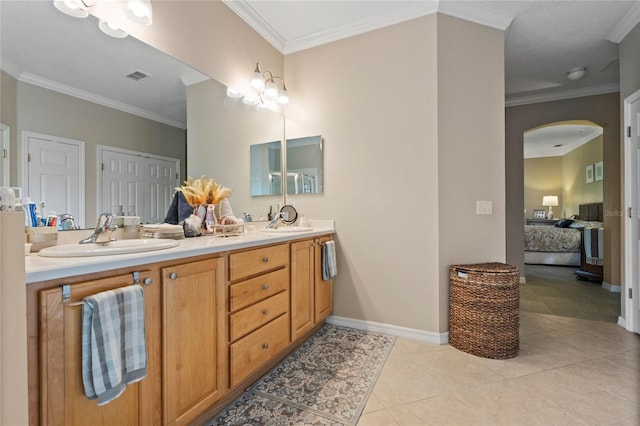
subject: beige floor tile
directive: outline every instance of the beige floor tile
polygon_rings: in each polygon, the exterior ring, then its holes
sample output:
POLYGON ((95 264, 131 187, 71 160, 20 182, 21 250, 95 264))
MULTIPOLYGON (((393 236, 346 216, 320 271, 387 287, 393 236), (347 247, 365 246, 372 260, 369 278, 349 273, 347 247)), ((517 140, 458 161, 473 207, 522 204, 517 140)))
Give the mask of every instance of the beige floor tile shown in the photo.
POLYGON ((571 329, 578 330, 585 334, 598 337, 621 344, 628 349, 640 349, 640 334, 630 332, 621 327, 616 324, 599 321, 590 321, 583 326, 568 328, 571 329))
POLYGON ((584 379, 607 391, 635 402, 640 402, 640 370, 632 369, 601 359, 571 365, 563 368, 561 370, 569 373, 584 379))
POLYGON ((632 343, 615 341, 592 335, 587 333, 587 331, 574 328, 557 330, 544 333, 546 335, 579 351, 590 354, 594 357, 599 357, 616 353, 624 352, 631 349, 638 349, 632 343))
POLYGON ((474 388, 461 389, 454 394, 464 401, 483 416, 494 424, 505 425, 578 425, 583 423, 563 410, 553 406, 539 396, 527 386, 523 384, 521 379, 513 379, 502 383, 494 383, 474 388))
POLYGON ((357 424, 359 426, 399 426, 391 414, 386 410, 377 411, 364 414, 361 416, 357 424))
POLYGON ((489 421, 483 418, 480 414, 465 403, 451 394, 444 394, 435 397, 418 401, 408 404, 393 407, 388 410, 396 420, 399 425, 404 426, 449 425, 463 426, 464 425, 491 425, 489 421))
POLYGON ((530 355, 539 357, 540 360, 556 367, 560 367, 596 358, 598 355, 578 350, 560 341, 556 340, 546 332, 521 338, 520 345, 520 349, 530 355))
POLYGON ((521 349, 516 357, 510 359, 500 360, 480 358, 480 362, 488 368, 495 372, 500 374, 506 378, 512 378, 531 374, 555 368, 553 365, 545 361, 544 357, 538 355, 534 355, 522 350, 521 349))
POLYGON ((640 413, 639 401, 631 401, 610 393, 588 381, 575 375, 559 369, 555 369, 524 377, 513 380, 525 386, 536 395, 554 408, 562 411, 587 424, 600 424, 639 415, 640 413))
POLYGON ((366 413, 380 410, 385 408, 381 401, 380 400, 375 393, 374 391, 370 396, 365 407, 362 413, 366 413))
POLYGON ((608 356, 601 358, 610 361, 627 368, 636 370, 640 370, 640 350, 632 350, 613 355, 608 356))
POLYGON ((385 368, 379 378, 374 389, 375 394, 386 408, 419 400, 438 395, 444 392, 448 389, 436 376, 429 372, 420 369, 410 370, 389 369, 385 368))
POLYGON ((394 345, 393 349, 393 353, 398 354, 418 353, 427 352, 435 350, 441 350, 447 346, 430 343, 420 341, 401 337, 398 337, 394 345))

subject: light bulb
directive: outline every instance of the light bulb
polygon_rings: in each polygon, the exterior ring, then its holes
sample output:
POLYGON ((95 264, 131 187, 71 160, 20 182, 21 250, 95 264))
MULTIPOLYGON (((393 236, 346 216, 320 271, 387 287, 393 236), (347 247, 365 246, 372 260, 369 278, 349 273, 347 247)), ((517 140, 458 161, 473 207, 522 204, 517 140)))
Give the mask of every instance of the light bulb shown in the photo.
POLYGON ((247 105, 254 106, 260 103, 259 97, 256 95, 248 95, 243 98, 243 103, 247 105))
POLYGON ((128 33, 123 30, 117 25, 106 21, 101 19, 99 22, 99 27, 102 32, 112 37, 119 38, 123 38, 127 37, 128 33))
POLYGON ((264 93, 265 97, 270 98, 276 98, 278 95, 278 90, 277 86, 273 80, 267 82, 265 86, 264 93))
POLYGON ((290 102, 287 91, 285 90, 279 91, 278 102, 283 105, 288 105, 290 102))
POLYGON ((259 92, 263 91, 265 87, 265 84, 261 74, 258 72, 253 72, 250 84, 253 89, 259 92))
POLYGON ((79 0, 54 0, 53 4, 55 8, 64 13, 70 16, 80 18, 84 18, 88 17, 89 13, 84 6, 79 0))
POLYGON ((226 93, 228 97, 236 99, 242 98, 243 96, 242 92, 239 91, 231 87, 228 87, 226 93))
POLYGON ((128 0, 124 8, 125 15, 134 22, 145 25, 152 25, 152 12, 151 3, 147 0, 128 0))

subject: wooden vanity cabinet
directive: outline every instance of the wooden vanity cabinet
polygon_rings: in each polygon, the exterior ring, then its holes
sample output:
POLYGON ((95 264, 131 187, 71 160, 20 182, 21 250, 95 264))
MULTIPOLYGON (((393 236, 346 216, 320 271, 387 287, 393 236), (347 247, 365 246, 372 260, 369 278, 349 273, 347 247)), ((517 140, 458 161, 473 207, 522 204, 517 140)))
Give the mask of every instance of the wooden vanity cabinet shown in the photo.
POLYGON ((224 258, 216 258, 170 266, 161 268, 163 296, 162 341, 163 374, 162 376, 164 425, 187 425, 222 397, 226 390, 226 367, 225 302, 224 258))
POLYGON ((229 308, 229 382, 232 389, 286 348, 290 344, 289 319, 289 244, 279 244, 279 245, 233 253, 229 255, 230 271, 229 308))
POLYGON ((292 340, 294 341, 302 337, 317 324, 325 319, 332 313, 333 301, 333 280, 322 281, 322 245, 332 237, 323 237, 291 243, 291 324, 292 340))
POLYGON ((40 291, 39 302, 40 329, 39 334, 40 366, 39 370, 40 396, 40 424, 53 426, 88 425, 143 425, 160 424, 161 420, 159 408, 160 399, 160 313, 159 309, 160 289, 159 281, 153 270, 140 270, 140 282, 152 280, 150 285, 143 285, 144 295, 145 323, 148 361, 147 377, 142 381, 128 385, 123 394, 115 400, 103 406, 98 406, 97 401, 86 399, 82 382, 81 361, 82 298, 93 294, 135 284, 132 274, 123 274, 101 279, 70 284, 69 301, 63 300, 62 286, 40 291))

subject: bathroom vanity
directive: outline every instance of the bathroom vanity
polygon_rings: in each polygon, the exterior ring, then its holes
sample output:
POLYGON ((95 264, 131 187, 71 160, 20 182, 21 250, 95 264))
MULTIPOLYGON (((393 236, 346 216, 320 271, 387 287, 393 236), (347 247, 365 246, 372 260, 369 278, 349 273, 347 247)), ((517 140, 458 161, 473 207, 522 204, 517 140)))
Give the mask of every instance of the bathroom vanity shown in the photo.
POLYGON ((95 425, 198 424, 212 417, 317 330, 332 311, 332 282, 321 279, 321 244, 333 238, 333 225, 307 232, 273 234, 254 232, 231 238, 204 237, 181 240, 178 247, 153 252, 109 256, 101 258, 43 258, 33 254, 26 258, 28 315, 29 386, 30 424, 58 425, 91 424, 95 425), (146 379, 128 386, 119 398, 101 407, 84 396, 81 374, 81 339, 82 299, 88 295, 129 285, 141 285, 143 289, 148 363, 146 379))

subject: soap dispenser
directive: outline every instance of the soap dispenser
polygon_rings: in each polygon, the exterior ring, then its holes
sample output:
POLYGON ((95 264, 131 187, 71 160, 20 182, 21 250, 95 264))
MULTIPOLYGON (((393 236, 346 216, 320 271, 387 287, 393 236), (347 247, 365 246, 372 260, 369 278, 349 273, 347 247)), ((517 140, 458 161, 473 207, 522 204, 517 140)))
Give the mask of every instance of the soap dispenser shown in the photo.
POLYGON ((309 221, 305 218, 304 214, 302 214, 298 224, 299 227, 310 227, 310 225, 309 221))

